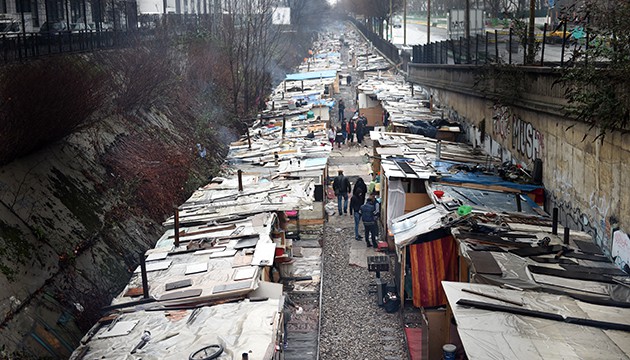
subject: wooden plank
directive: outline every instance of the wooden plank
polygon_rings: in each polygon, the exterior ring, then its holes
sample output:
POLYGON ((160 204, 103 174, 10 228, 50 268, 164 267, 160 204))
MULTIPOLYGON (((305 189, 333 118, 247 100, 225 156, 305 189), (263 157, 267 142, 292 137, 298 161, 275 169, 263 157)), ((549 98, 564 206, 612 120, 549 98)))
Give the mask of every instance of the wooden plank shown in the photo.
POLYGON ((142 296, 143 294, 143 287, 134 287, 128 289, 123 296, 128 297, 142 296))
POLYGON ((519 190, 514 189, 502 186, 494 185, 490 186, 486 185, 470 183, 465 183, 449 182, 447 183, 442 183, 445 185, 455 185, 459 187, 460 187, 483 190, 488 190, 501 192, 516 193, 521 193, 521 191, 519 190))

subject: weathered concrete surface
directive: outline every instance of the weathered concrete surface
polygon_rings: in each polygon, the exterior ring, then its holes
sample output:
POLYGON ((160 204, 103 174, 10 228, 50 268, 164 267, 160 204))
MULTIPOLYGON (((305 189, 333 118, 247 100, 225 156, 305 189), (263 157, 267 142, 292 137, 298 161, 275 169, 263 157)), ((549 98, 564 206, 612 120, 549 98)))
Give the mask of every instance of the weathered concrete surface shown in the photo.
MULTIPOLYGON (((75 134, 48 148, 0 168, 0 253, 3 270, 0 276, 0 320, 3 326, 0 330, 0 337, 7 350, 21 349, 23 356, 41 356, 66 357, 71 353, 84 330, 77 326, 88 326, 99 315, 101 307, 108 304, 113 294, 122 289, 138 261, 138 255, 150 247, 162 232, 162 225, 141 212, 131 210, 130 195, 124 189, 132 184, 109 182, 114 174, 102 163, 102 157, 117 138, 128 136, 130 128, 124 126, 124 120, 113 118, 85 131, 75 134)), ((171 122, 164 115, 147 115, 161 117, 160 121, 171 122)), ((176 130, 170 134, 177 140, 176 130)))
POLYGON ((410 65, 410 81, 426 86, 451 115, 466 123, 468 140, 507 160, 513 159, 532 170, 534 159, 541 158, 543 166, 543 181, 547 190, 547 209, 559 207, 561 224, 592 233, 599 244, 609 253, 612 245, 612 229, 619 227, 626 233, 630 231, 630 179, 630 134, 615 132, 608 134, 603 141, 595 140, 597 129, 589 129, 588 125, 567 119, 561 108, 565 104, 561 86, 551 86, 559 75, 554 69, 523 69, 525 90, 521 98, 509 107, 498 107, 475 88, 475 66, 444 66, 410 65))

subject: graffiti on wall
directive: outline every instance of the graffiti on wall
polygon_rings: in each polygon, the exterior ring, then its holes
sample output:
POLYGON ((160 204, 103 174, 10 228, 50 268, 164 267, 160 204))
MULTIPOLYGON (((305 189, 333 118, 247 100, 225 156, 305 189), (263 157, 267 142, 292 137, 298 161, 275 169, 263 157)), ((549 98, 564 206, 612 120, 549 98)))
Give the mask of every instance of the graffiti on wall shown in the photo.
POLYGON ((512 143, 512 148, 517 153, 527 158, 528 160, 541 159, 544 151, 544 134, 534 128, 532 124, 521 119, 506 106, 494 105, 493 110, 493 123, 492 130, 494 138, 504 143, 510 139, 512 143))
POLYGON ((512 146, 517 152, 531 160, 542 158, 542 153, 544 149, 544 135, 533 127, 531 123, 525 121, 515 116, 513 117, 512 134, 512 146))
POLYGON ((493 122, 493 134, 495 138, 499 138, 504 141, 508 139, 510 132, 510 126, 512 115, 508 107, 504 106, 494 105, 493 122))
POLYGON ((609 198, 601 194, 593 194, 589 200, 584 204, 575 201, 574 191, 570 181, 571 175, 564 174, 560 171, 556 169, 553 173, 553 177, 557 182, 553 185, 557 188, 548 192, 546 208, 550 210, 555 207, 559 209, 559 217, 560 223, 564 226, 586 232, 592 236, 595 243, 599 245, 602 250, 605 254, 611 255, 613 246, 613 232, 619 227, 618 220, 614 215, 615 209, 609 198))

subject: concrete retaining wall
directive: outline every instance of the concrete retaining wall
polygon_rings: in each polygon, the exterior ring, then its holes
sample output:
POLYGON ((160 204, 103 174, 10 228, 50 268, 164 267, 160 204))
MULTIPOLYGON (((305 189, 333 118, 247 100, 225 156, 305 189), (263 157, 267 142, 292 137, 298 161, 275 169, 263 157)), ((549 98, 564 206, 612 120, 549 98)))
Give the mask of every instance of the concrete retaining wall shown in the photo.
POLYGON ((563 225, 592 233, 597 241, 609 254, 612 247, 612 233, 617 227, 626 232, 630 229, 630 135, 614 132, 607 135, 603 141, 595 140, 598 131, 585 124, 573 121, 565 117, 562 107, 566 102, 563 97, 564 91, 559 85, 551 86, 559 77, 559 73, 553 69, 533 68, 518 69, 523 79, 524 90, 518 100, 506 106, 500 106, 481 93, 474 85, 479 79, 477 66, 449 66, 412 64, 409 70, 409 80, 427 87, 452 118, 456 118, 466 124, 468 140, 505 160, 513 160, 532 170, 534 159, 541 158, 543 165, 543 179, 547 192, 547 210, 558 206, 563 225))

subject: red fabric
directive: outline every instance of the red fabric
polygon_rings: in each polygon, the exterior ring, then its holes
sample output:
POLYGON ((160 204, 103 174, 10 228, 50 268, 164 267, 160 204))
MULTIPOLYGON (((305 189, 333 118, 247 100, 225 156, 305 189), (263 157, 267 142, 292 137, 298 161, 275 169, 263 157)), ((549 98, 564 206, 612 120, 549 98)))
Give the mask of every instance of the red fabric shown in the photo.
POLYGON ((448 302, 446 296, 441 286, 441 281, 457 281, 457 252, 456 243, 452 236, 448 236, 433 241, 409 246, 412 275, 413 303, 415 307, 431 307, 444 305, 448 302))
POLYGON ((532 194, 534 194, 535 200, 534 198, 534 202, 540 206, 543 206, 545 201, 545 197, 544 190, 543 188, 539 188, 529 192, 532 194))
POLYGON ((412 360, 422 360, 422 328, 408 328, 404 328, 407 341, 410 358, 412 360))

